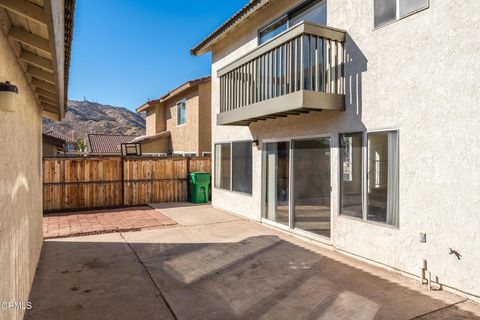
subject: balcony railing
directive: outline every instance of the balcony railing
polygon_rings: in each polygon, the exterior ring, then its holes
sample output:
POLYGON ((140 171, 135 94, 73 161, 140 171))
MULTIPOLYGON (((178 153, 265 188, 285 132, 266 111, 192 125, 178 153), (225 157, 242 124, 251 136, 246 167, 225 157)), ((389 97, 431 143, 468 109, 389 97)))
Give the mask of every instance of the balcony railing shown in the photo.
POLYGON ((272 40, 258 47, 227 66, 219 70, 218 74, 220 79, 220 113, 217 117, 217 124, 247 125, 254 121, 267 119, 272 117, 281 116, 312 109, 323 109, 344 110, 344 51, 343 44, 346 33, 342 30, 305 23, 300 23, 281 34, 272 40))

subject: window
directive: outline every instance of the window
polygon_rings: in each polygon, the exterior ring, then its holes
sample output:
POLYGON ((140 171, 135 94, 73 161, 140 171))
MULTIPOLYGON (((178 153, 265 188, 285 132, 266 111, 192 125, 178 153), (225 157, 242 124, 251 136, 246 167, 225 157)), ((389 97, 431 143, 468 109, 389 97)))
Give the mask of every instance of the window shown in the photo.
POLYGON ((67 143, 66 146, 66 150, 69 151, 76 151, 77 147, 76 149, 76 144, 72 143, 67 143))
POLYGON ((374 0, 374 26, 379 27, 386 24, 404 17, 422 9, 428 8, 429 4, 429 0, 374 0))
POLYGON ((364 220, 384 223, 399 227, 399 177, 398 154, 398 131, 384 131, 382 132, 370 132, 365 135, 361 133, 348 133, 340 135, 340 214, 360 218, 364 220), (364 146, 365 137, 367 142, 364 146))
POLYGON ((291 10, 284 15, 270 23, 265 27, 259 30, 258 34, 259 44, 262 44, 273 38, 297 23, 304 21, 322 25, 326 25, 326 0, 307 0, 291 10))
POLYGON ((236 142, 232 144, 233 151, 232 154, 232 189, 233 191, 251 194, 252 192, 252 142, 236 142))
POLYGON ((186 100, 182 100, 176 104, 176 108, 177 126, 178 126, 186 124, 186 100))
POLYGON ((396 226, 398 226, 398 177, 399 173, 398 162, 398 140, 396 131, 389 131, 387 132, 380 132, 368 133, 367 140, 367 220, 381 222, 396 226))
POLYGON ((252 141, 241 141, 243 142, 221 143, 215 145, 214 162, 214 169, 215 177, 214 186, 217 188, 250 194, 252 193, 252 141))
POLYGON ((271 39, 282 32, 287 29, 288 26, 287 17, 285 16, 267 26, 260 31, 259 32, 259 44, 265 43, 267 41, 271 39))
POLYGON ((349 133, 340 135, 340 160, 341 182, 340 188, 341 192, 340 199, 340 213, 346 215, 361 218, 363 218, 362 202, 362 133, 349 133))
POLYGON ((305 21, 321 25, 326 25, 326 20, 327 16, 326 11, 326 1, 321 1, 319 2, 315 1, 310 4, 305 6, 297 11, 291 14, 291 18, 288 25, 292 26, 302 21, 305 21))
POLYGON ((178 152, 173 152, 173 156, 182 157, 193 157, 197 156, 197 153, 195 152, 190 152, 176 151, 178 152))

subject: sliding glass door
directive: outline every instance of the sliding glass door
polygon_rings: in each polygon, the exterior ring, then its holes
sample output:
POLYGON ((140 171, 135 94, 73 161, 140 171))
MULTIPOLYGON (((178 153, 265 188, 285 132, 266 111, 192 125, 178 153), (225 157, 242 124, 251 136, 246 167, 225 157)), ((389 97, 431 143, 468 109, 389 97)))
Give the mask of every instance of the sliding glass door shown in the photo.
POLYGON ((321 138, 309 140, 299 140, 293 142, 293 149, 294 185, 293 191, 294 197, 293 209, 294 227, 303 230, 330 238, 331 224, 330 218, 331 198, 330 138, 321 138))
POLYGON ((265 189, 264 218, 291 228, 303 230, 329 238, 331 231, 331 163, 330 152, 331 142, 329 137, 304 140, 294 140, 290 142, 280 142, 264 143, 264 150, 265 189))
POLYGON ((289 176, 290 164, 290 143, 288 142, 265 143, 265 158, 264 156, 266 177, 265 190, 266 194, 265 201, 264 218, 284 225, 289 226, 289 185, 290 181, 289 176))

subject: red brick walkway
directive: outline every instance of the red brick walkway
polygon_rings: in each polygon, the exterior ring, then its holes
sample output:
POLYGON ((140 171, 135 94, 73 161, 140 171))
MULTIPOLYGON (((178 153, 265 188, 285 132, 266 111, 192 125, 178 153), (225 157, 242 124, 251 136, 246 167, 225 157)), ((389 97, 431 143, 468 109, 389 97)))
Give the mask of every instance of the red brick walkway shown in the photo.
POLYGON ((89 211, 46 214, 43 218, 43 230, 44 238, 54 238, 103 233, 140 230, 158 227, 176 225, 177 223, 172 219, 149 207, 135 207, 89 211))

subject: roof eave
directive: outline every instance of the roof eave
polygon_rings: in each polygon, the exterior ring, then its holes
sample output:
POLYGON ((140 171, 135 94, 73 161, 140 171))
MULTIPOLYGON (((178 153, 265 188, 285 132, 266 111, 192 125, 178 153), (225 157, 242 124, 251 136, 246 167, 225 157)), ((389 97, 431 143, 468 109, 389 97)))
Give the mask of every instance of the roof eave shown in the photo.
POLYGON ((137 108, 136 107, 136 112, 143 112, 151 108, 158 100, 150 100, 152 101, 148 101, 142 105, 137 108))
POLYGON ((219 27, 190 50, 191 55, 199 56, 211 50, 212 46, 226 35, 228 31, 237 26, 253 14, 257 12, 260 8, 269 3, 272 0, 250 0, 247 4, 228 19, 219 27))

